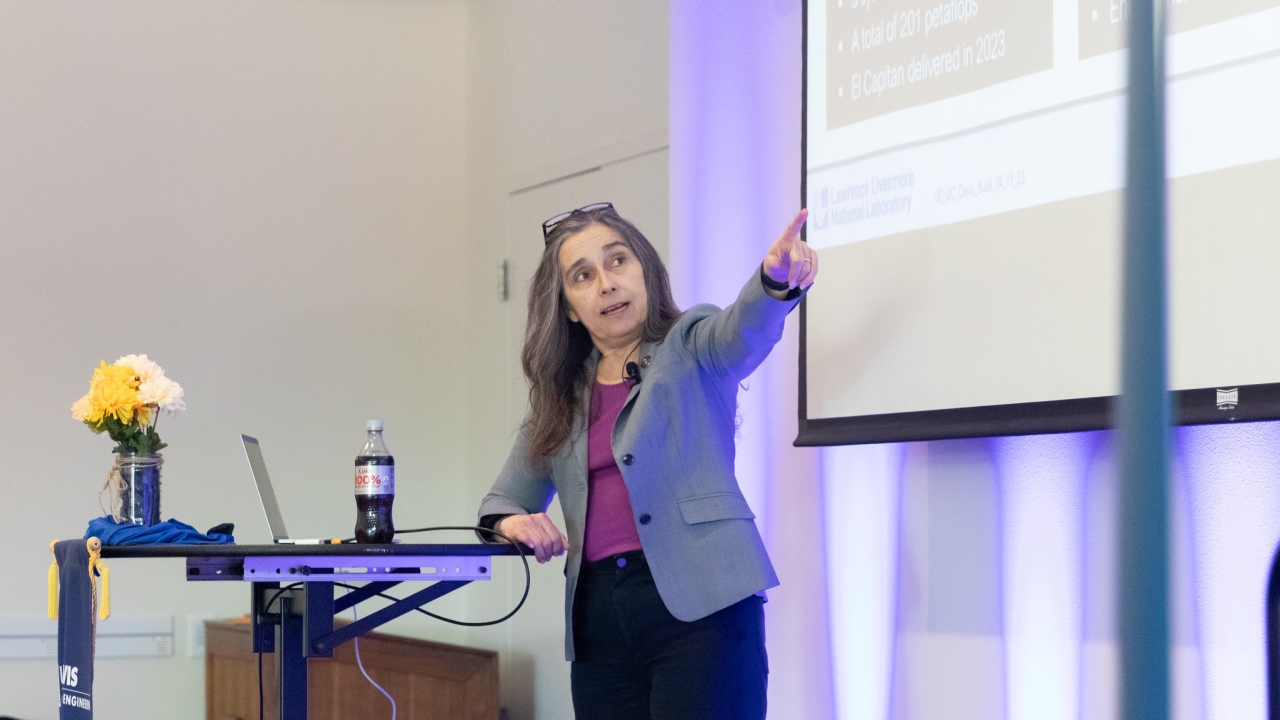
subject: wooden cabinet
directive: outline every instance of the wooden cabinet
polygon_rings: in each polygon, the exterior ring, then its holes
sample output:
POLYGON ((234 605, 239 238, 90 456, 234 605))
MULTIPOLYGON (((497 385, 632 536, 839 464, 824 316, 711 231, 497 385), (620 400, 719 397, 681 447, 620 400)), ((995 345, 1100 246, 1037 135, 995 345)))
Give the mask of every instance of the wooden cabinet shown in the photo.
MULTIPOLYGON (((397 702, 397 720, 496 720, 499 716, 498 656, 496 652, 374 633, 360 639, 361 658, 365 669, 397 702)), ((250 625, 221 621, 206 622, 206 704, 208 720, 258 720, 258 657, 252 652, 250 625)), ((332 659, 310 659, 308 711, 310 720, 373 720, 392 717, 390 703, 359 672, 351 642, 338 646, 332 659)), ((265 720, 278 719, 275 655, 262 655, 262 679, 265 720)))

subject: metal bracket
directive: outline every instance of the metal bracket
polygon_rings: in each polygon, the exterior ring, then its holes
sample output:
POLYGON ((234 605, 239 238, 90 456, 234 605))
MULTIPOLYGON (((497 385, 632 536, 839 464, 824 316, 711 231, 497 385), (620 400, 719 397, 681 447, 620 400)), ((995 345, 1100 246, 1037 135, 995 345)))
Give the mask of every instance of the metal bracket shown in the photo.
POLYGON ((188 581, 240 581, 244 579, 244 563, 243 558, 233 557, 198 556, 186 558, 186 576, 188 581))
POLYGON ((488 580, 491 576, 491 559, 485 556, 298 556, 252 556, 244 558, 242 580, 253 582, 274 581, 301 582, 366 582, 384 580, 397 582, 411 580, 442 581, 461 581, 488 580))
POLYGON ((326 635, 312 639, 308 647, 308 651, 316 654, 331 653, 333 648, 370 631, 425 604, 468 584, 471 581, 440 581, 430 586, 326 635))
POLYGON ((356 590, 347 593, 334 599, 334 614, 350 608, 359 603, 389 589, 399 584, 398 582, 370 582, 356 590))

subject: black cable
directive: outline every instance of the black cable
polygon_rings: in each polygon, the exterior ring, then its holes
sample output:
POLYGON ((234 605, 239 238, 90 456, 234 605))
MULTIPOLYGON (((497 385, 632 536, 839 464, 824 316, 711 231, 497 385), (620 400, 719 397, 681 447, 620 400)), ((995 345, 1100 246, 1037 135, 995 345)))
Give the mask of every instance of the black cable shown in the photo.
MULTIPOLYGON (((520 553, 520 560, 525 566, 525 592, 521 594, 520 600, 511 611, 496 620, 487 620, 482 623, 465 623, 465 621, 449 619, 417 607, 417 611, 423 615, 454 625, 461 625, 465 628, 483 628, 487 625, 496 625, 500 623, 505 623, 525 605, 525 601, 529 599, 529 590, 534 582, 529 570, 529 557, 525 552, 525 546, 511 537, 505 535, 492 528, 482 528, 475 525, 437 525, 433 528, 412 528, 405 530, 396 530, 396 534, 407 533, 430 533, 439 530, 473 530, 503 539, 516 548, 516 552, 520 553)), ((391 597, 383 593, 377 593, 382 597, 391 597)))
MULTIPOLYGON (((521 599, 509 613, 495 620, 480 622, 469 622, 456 620, 438 615, 419 607, 416 611, 433 618, 448 623, 468 627, 479 627, 496 625, 509 619, 520 610, 526 601, 531 588, 531 574, 524 546, 512 538, 493 529, 475 526, 438 526, 400 530, 396 530, 395 534, 453 530, 485 532, 502 539, 513 545, 517 550, 522 561, 525 575, 526 583, 521 599)), ((402 599, 380 592, 375 594, 385 599, 396 601, 402 599)), ((358 587, 335 582, 335 585, 349 589, 356 589, 358 587)))
MULTIPOLYGON (((259 720, 264 720, 264 698, 262 672, 263 668, 262 647, 263 639, 260 635, 256 640, 258 641, 258 683, 259 709, 259 720)), ((302 582, 296 582, 284 586, 278 589, 264 605, 262 609, 264 614, 270 606, 280 594, 287 590, 300 586, 302 582)), ((260 623, 254 617, 254 624, 257 633, 261 633, 266 626, 260 623)))

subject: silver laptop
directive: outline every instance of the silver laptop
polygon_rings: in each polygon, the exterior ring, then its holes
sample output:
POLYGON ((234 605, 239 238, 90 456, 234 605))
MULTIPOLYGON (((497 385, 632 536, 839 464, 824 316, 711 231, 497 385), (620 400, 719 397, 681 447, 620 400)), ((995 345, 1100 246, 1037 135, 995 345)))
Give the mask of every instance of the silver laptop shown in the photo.
POLYGON ((258 440, 253 437, 241 434, 242 441, 260 499, 274 543, 283 544, 326 544, 331 541, 327 539, 289 539, 275 494, 269 478, 258 440))

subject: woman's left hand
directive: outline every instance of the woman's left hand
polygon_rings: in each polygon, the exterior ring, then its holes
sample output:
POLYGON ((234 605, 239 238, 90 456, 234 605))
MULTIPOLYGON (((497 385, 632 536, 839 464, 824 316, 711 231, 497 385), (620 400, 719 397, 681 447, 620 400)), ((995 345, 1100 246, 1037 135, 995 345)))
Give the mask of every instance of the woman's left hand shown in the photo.
POLYGON ((813 283, 818 271, 818 259, 816 251, 811 248, 800 237, 800 230, 808 216, 808 210, 804 209, 798 213, 780 237, 769 250, 763 262, 763 270, 768 277, 776 282, 786 282, 790 288, 802 287, 806 289, 813 283))

